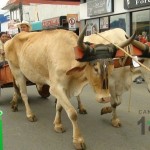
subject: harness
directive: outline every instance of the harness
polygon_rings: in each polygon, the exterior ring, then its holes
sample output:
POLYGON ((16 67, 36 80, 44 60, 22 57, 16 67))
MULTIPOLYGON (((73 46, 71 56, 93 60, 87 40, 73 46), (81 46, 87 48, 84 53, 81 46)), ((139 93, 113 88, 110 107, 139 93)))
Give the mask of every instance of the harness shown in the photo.
MULTIPOLYGON (((113 64, 114 66, 114 68, 118 68, 127 66, 134 67, 132 58, 126 55, 122 50, 118 49, 112 44, 104 45, 102 44, 96 45, 92 43, 87 42, 83 43, 86 45, 87 49, 88 50, 83 53, 82 49, 78 47, 78 46, 74 48, 75 55, 75 59, 78 61, 83 62, 87 62, 96 61, 100 62, 100 67, 101 73, 100 78, 101 78, 103 83, 102 86, 103 89, 108 89, 108 65, 113 64)), ((135 56, 141 57, 148 56, 150 57, 149 50, 149 46, 147 46, 147 50, 143 53, 137 48, 134 46, 131 47, 133 48, 129 48, 129 46, 127 50, 130 55, 135 56)), ((140 62, 143 63, 145 59, 141 59, 140 62)))

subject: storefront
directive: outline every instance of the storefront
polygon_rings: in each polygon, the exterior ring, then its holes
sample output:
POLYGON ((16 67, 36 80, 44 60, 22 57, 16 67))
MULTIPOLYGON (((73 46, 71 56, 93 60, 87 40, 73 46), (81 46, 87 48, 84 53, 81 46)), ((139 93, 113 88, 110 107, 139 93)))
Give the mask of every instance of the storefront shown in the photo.
POLYGON ((136 29, 139 35, 146 35, 148 40, 150 41, 150 36, 149 38, 150 30, 150 1, 146 0, 96 0, 88 0, 81 3, 80 7, 81 12, 80 13, 80 19, 82 27, 86 24, 84 23, 90 23, 91 26, 88 27, 87 31, 87 35, 91 34, 93 33, 93 29, 92 27, 95 26, 96 31, 101 32, 114 28, 120 28, 124 29, 130 36, 136 29))
MULTIPOLYGON (((131 20, 130 21, 131 25, 131 29, 132 33, 136 30, 137 30, 137 36, 140 37, 136 40, 141 40, 139 39, 142 35, 142 37, 146 38, 147 41, 150 41, 150 8, 148 8, 148 6, 150 7, 150 1, 142 1, 138 0, 140 1, 135 1, 135 3, 132 2, 134 1, 126 1, 128 0, 124 1, 124 8, 128 10, 129 11, 133 10, 132 11, 131 13, 130 11, 131 16, 131 20), (135 9, 137 8, 142 9, 137 11, 138 10, 135 9)), ((143 42, 145 41, 140 41, 143 42)))

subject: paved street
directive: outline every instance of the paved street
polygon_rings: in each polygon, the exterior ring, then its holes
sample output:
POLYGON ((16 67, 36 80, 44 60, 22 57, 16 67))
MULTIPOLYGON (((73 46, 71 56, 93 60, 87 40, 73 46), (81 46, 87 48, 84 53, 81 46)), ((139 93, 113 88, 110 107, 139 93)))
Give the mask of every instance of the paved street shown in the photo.
MULTIPOLYGON (((100 110, 104 105, 97 103, 94 98, 94 95, 89 86, 84 89, 81 97, 85 107, 88 113, 87 115, 78 115, 78 119, 79 125, 86 143, 87 150, 149 150, 150 145, 149 142, 150 132, 148 129, 148 123, 147 123, 150 119, 150 102, 149 98, 150 96, 147 90, 145 83, 141 84, 135 84, 134 82, 131 91, 132 94, 131 99, 131 112, 128 112, 128 107, 130 92, 125 93, 123 96, 123 101, 121 105, 118 109, 118 115, 122 122, 123 126, 120 128, 116 128, 112 127, 110 122, 111 118, 111 114, 100 116, 100 110), (143 136, 140 131, 145 132, 143 136), (144 120, 138 121, 142 118, 142 115, 144 120), (139 121, 139 126, 137 123, 139 121)), ((62 120, 64 125, 66 129, 66 132, 62 134, 56 133, 53 129, 53 122, 55 114, 55 108, 54 99, 51 95, 47 100, 41 98, 38 94, 36 90, 35 86, 28 86, 28 90, 30 102, 31 107, 38 119, 38 121, 34 123, 28 122, 25 116, 25 110, 24 106, 22 102, 19 103, 19 112, 12 112, 10 108, 10 102, 13 92, 13 88, 2 89, 1 93, 0 102, 0 110, 4 111, 3 118, 3 132, 4 150, 74 150, 72 142, 72 127, 70 122, 65 112, 63 110, 62 116, 62 120)), ((74 97, 71 101, 73 105, 77 108, 77 103, 74 97)))

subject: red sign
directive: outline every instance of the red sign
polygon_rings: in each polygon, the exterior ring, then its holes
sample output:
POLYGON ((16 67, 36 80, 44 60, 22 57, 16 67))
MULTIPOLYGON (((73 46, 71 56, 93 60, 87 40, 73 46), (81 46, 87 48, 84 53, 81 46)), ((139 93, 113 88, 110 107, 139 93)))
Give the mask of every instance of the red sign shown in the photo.
POLYGON ((54 18, 48 19, 47 20, 43 20, 42 23, 43 28, 47 28, 51 27, 60 26, 60 18, 58 17, 54 18))

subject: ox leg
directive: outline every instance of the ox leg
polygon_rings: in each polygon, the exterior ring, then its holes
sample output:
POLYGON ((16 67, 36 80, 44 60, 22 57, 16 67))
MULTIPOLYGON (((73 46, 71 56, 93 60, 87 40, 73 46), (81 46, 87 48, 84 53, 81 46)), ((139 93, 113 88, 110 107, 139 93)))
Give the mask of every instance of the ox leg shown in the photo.
MULTIPOLYGON (((72 124, 73 128, 73 141, 74 145, 77 150, 84 150, 85 148, 84 140, 79 129, 79 127, 77 121, 77 113, 73 106, 71 104, 69 100, 68 99, 67 95, 64 93, 66 93, 61 85, 58 85, 57 83, 57 87, 53 88, 54 87, 50 87, 50 91, 53 95, 54 96, 57 98, 57 102, 60 104, 57 105, 59 110, 61 109, 59 105, 61 105, 63 107, 67 114, 72 124)), ((56 112, 56 116, 55 118, 54 125, 56 124, 55 123, 57 119, 56 119, 58 117, 59 122, 58 124, 62 126, 61 123, 60 117, 57 116, 58 115, 60 115, 61 110, 60 112, 56 112)), ((55 127, 57 126, 54 127, 54 129, 56 129, 55 127)))
POLYGON ((15 112, 18 111, 18 100, 21 96, 18 86, 17 87, 16 83, 14 79, 13 80, 14 93, 11 103, 12 112, 13 111, 15 112))
POLYGON ((55 119, 53 125, 54 123, 54 128, 56 132, 60 133, 65 132, 65 130, 61 122, 61 115, 62 107, 58 101, 56 103, 56 112, 55 119))
POLYGON ((112 98, 111 106, 112 110, 112 120, 111 121, 113 126, 116 127, 121 127, 121 122, 117 115, 116 108, 117 106, 121 104, 121 97, 120 96, 116 96, 116 98, 112 98), (115 101, 112 100, 115 99, 115 101))
POLYGON ((79 113, 82 114, 87 114, 87 112, 82 103, 81 102, 80 96, 76 96, 78 104, 79 113))
POLYGON ((26 112, 27 119, 32 122, 37 121, 37 119, 35 115, 33 113, 31 109, 28 101, 27 90, 26 83, 26 79, 24 78, 18 82, 19 84, 21 96, 24 103, 25 104, 26 112))
MULTIPOLYGON (((26 79, 19 69, 18 68, 14 68, 14 67, 11 69, 13 74, 18 87, 19 87, 20 92, 21 96, 22 99, 25 105, 26 111, 26 115, 28 119, 28 120, 32 122, 37 120, 35 116, 32 111, 28 102, 27 90, 26 83, 26 79)), ((10 63, 10 67, 13 67, 11 65, 10 63)))

